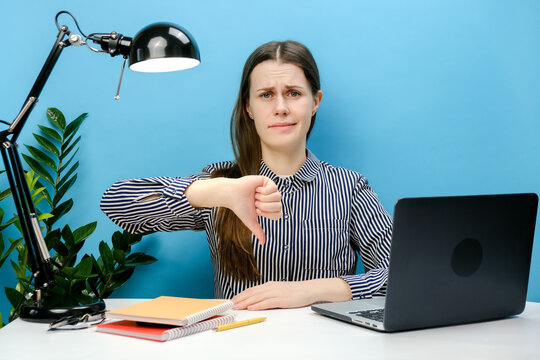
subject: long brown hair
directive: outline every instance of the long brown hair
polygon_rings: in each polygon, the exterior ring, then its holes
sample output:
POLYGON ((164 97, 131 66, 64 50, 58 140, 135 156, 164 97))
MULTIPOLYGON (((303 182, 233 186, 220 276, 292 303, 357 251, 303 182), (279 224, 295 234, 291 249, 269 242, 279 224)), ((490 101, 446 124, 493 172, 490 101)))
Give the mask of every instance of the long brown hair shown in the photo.
MULTIPOLYGON (((231 168, 215 171, 211 177, 223 177, 236 178, 248 175, 258 175, 262 156, 262 152, 259 138, 254 123, 250 118, 247 112, 247 105, 249 100, 250 76, 254 68, 259 64, 267 60, 273 60, 296 65, 302 69, 307 80, 310 85, 313 97, 320 89, 320 80, 317 65, 310 51, 303 44, 293 41, 279 42, 275 41, 261 45, 249 56, 244 66, 237 100, 231 117, 230 132, 233 149, 236 161, 235 165, 231 168)), ((218 248, 219 260, 224 272, 237 280, 246 281, 254 281, 260 279, 260 275, 253 252, 251 237, 251 232, 231 210, 226 208, 219 208, 216 220, 216 229, 219 241, 218 248)), ((316 114, 311 117, 311 124, 307 134, 308 138, 314 125, 316 114)))

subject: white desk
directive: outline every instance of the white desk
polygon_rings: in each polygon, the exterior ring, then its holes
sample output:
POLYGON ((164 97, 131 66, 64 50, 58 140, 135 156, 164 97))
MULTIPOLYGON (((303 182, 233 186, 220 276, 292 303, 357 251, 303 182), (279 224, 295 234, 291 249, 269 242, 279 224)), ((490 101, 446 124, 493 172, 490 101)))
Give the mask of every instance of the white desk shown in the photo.
MULTIPOLYGON (((48 325, 24 322, 18 319, 0 330, 0 359, 12 360, 25 359, 126 359, 133 360, 140 359, 163 360, 174 359, 320 359, 535 359, 540 359, 540 303, 528 303, 525 312, 518 317, 481 323, 390 334, 380 333, 331 319, 315 313, 308 308, 254 312, 237 311, 237 320, 261 316, 267 316, 266 322, 222 332, 209 331, 162 343, 107 334, 97 333, 92 329, 66 331, 47 331, 48 325)), ((106 302, 109 310, 132 304, 142 300, 128 299, 111 299, 106 302)))

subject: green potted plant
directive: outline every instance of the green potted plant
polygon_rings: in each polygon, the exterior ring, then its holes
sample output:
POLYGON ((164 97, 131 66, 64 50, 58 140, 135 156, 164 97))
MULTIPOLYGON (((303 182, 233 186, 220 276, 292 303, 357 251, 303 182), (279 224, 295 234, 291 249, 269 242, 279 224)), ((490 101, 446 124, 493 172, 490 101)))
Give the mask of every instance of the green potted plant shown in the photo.
MULTIPOLYGON (((104 241, 99 242, 99 255, 80 253, 86 240, 93 234, 97 225, 95 221, 72 229, 70 225, 60 225, 62 218, 74 207, 74 200, 65 195, 76 182, 79 163, 76 157, 81 136, 77 133, 87 116, 86 112, 67 124, 62 112, 55 108, 48 108, 46 114, 50 126, 39 125, 40 132, 33 134, 38 146, 26 145, 28 153, 21 155, 31 170, 26 173, 26 177, 44 234, 46 244, 52 256, 53 268, 56 284, 53 288, 43 291, 43 305, 51 307, 62 306, 72 306, 82 303, 89 303, 109 297, 113 291, 124 284, 132 275, 137 266, 151 264, 157 260, 151 256, 140 252, 132 252, 133 245, 141 241, 143 235, 133 235, 127 232, 116 231, 112 236, 111 245, 104 241)), ((4 238, 0 232, 0 266, 2 266, 13 252, 18 253, 16 261, 11 260, 11 265, 18 281, 14 288, 5 287, 5 294, 13 307, 8 321, 17 317, 20 305, 25 301, 24 294, 33 289, 28 263, 28 252, 22 236, 17 239, 9 239, 10 246, 6 249, 4 238)), ((9 220, 3 223, 5 213, 0 206, 0 231, 14 225, 22 235, 17 215, 13 215, 9 220)), ((12 194, 8 188, 0 193, 0 202, 12 194)))

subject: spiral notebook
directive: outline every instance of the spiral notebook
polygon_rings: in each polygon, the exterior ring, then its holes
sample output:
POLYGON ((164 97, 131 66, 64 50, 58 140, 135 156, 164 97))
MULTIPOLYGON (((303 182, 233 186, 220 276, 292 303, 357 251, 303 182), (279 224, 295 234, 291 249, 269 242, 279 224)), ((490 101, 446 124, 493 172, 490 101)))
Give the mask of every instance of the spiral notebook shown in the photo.
POLYGON ((216 328, 218 326, 230 323, 234 320, 234 314, 227 314, 229 315, 215 316, 191 325, 179 327, 172 325, 158 325, 127 320, 123 320, 104 323, 96 326, 96 331, 99 332, 138 338, 162 342, 171 340, 216 328))
POLYGON ((106 312, 106 317, 109 318, 135 321, 160 324, 164 324, 180 326, 188 326, 209 318, 216 315, 220 315, 233 307, 232 301, 226 300, 199 299, 164 296, 115 310, 106 312))

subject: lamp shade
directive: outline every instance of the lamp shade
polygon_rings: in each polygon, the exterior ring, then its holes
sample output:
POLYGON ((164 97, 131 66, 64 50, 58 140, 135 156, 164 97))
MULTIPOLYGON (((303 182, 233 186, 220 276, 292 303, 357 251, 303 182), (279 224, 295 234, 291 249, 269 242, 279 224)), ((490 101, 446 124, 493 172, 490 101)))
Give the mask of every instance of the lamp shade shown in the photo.
POLYGON ((197 66, 200 62, 200 56, 198 47, 192 35, 185 29, 178 25, 167 23, 157 23, 148 26, 139 31, 132 41, 129 59, 129 66, 131 70, 142 72, 167 72, 188 69, 197 66))

